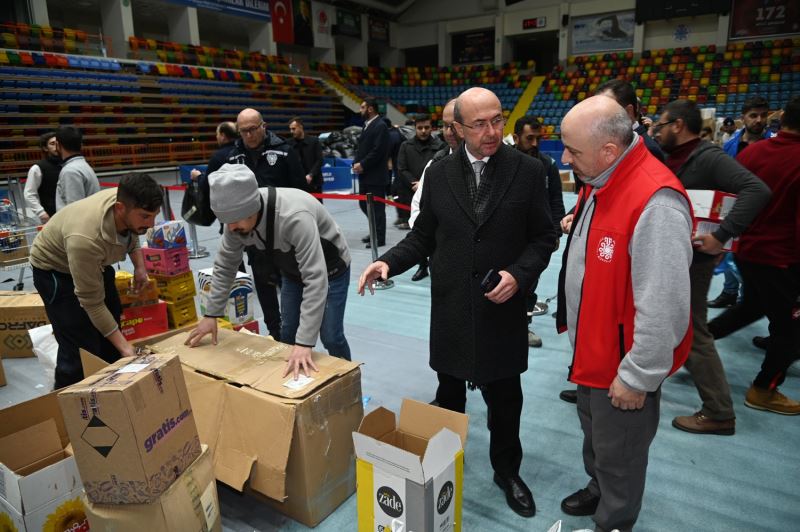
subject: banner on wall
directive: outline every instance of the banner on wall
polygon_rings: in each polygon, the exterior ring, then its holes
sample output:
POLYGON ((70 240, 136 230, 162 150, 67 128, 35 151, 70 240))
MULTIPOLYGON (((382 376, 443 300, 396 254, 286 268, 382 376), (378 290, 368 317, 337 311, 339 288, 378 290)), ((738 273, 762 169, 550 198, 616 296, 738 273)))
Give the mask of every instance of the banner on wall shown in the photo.
POLYGON ((272 21, 273 39, 276 43, 294 44, 293 13, 292 0, 270 0, 269 6, 272 21))
POLYGON ((389 23, 387 20, 379 19, 370 16, 368 20, 369 36, 370 40, 386 43, 389 43, 389 23))
POLYGON ((453 34, 451 44, 451 58, 453 64, 480 63, 494 62, 494 39, 495 33, 494 29, 486 29, 488 30, 474 31, 465 33, 453 34))
POLYGON ((250 18, 254 18, 268 21, 270 18, 270 2, 267 0, 167 0, 169 3, 209 10, 250 18))
POLYGON ((337 34, 345 36, 354 37, 360 39, 362 38, 361 25, 361 16, 359 13, 348 11, 340 8, 336 10, 337 34))
POLYGON ((776 36, 800 32, 800 3, 796 0, 733 0, 729 34, 729 39, 742 39, 758 37, 776 36))
POLYGON ((635 11, 620 12, 591 15, 572 18, 571 55, 577 55, 602 51, 625 50, 633 48, 635 21, 635 11))
POLYGON ((294 44, 305 46, 314 47, 313 22, 311 0, 293 0, 293 22, 294 44))
POLYGON ((329 5, 318 2, 312 2, 312 15, 314 35, 314 46, 322 48, 331 48, 334 46, 332 34, 333 17, 334 7, 329 5))

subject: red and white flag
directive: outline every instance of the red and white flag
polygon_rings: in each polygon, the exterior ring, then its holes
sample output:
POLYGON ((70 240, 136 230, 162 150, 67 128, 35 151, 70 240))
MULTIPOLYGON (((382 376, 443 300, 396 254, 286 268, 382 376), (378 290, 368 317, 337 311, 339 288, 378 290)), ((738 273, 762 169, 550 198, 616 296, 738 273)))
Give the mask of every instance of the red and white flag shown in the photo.
POLYGON ((294 39, 293 17, 292 4, 292 0, 270 0, 270 13, 272 22, 273 38, 274 42, 279 43, 283 43, 294 44, 294 39))

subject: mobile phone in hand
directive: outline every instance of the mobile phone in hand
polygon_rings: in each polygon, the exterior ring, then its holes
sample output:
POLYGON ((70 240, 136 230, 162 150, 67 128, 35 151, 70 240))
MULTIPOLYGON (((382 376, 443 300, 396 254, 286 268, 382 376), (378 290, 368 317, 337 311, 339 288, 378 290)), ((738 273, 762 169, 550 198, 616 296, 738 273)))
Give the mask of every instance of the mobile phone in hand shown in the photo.
POLYGON ((486 294, 491 291, 501 282, 501 277, 499 273, 492 268, 485 276, 481 282, 481 287, 486 294))

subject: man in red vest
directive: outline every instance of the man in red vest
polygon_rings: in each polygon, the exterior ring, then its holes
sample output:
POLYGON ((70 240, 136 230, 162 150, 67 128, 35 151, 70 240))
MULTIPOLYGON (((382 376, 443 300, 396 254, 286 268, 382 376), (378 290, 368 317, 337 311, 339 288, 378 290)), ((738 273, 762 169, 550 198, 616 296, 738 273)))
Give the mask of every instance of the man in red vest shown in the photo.
POLYGON ((661 382, 685 361, 691 344, 689 267, 692 255, 691 239, 692 219, 688 196, 678 179, 649 152, 642 138, 632 130, 629 116, 615 100, 603 95, 588 98, 571 109, 560 126, 565 149, 562 159, 585 184, 579 196, 559 276, 558 332, 568 331, 573 353, 568 379, 578 385, 577 409, 584 436, 583 451, 584 467, 590 478, 588 485, 562 500, 561 509, 569 515, 593 515, 597 530, 632 530, 641 508, 649 449, 658 427, 661 382))

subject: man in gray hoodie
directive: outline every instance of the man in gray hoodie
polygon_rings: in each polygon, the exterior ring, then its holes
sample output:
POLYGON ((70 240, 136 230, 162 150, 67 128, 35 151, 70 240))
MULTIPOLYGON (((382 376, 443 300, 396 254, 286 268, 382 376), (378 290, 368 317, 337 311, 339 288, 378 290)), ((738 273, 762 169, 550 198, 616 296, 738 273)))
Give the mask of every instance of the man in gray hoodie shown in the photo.
POLYGON ((649 449, 658 427, 661 383, 685 361, 691 343, 689 288, 692 219, 688 198, 679 181, 648 151, 642 139, 633 130, 624 108, 607 96, 594 96, 573 107, 563 120, 561 128, 565 150, 561 159, 584 181, 563 258, 559 279, 558 332, 567 332, 574 352, 568 379, 577 384, 577 410, 584 435, 583 461, 590 479, 587 486, 566 497, 560 506, 569 515, 593 515, 597 531, 632 530, 641 508, 649 449))
POLYGON ((206 315, 188 337, 187 344, 194 348, 208 332, 216 344, 217 326, 216 318, 221 316, 245 248, 252 246, 264 252, 282 274, 281 303, 282 321, 281 342, 294 345, 284 376, 292 372, 296 379, 301 370, 308 376, 311 369, 317 370, 310 353, 319 336, 331 355, 350 360, 350 348, 344 335, 343 322, 350 276, 350 256, 344 235, 324 206, 306 192, 288 188, 259 188, 254 173, 244 165, 225 164, 217 171, 208 175, 211 209, 225 228, 215 260, 206 315))
POLYGON ((59 128, 56 132, 56 138, 58 149, 62 164, 56 188, 56 211, 60 210, 67 205, 74 202, 85 198, 99 191, 100 187, 98 179, 94 171, 81 153, 82 145, 82 136, 80 131, 75 128, 66 126, 59 128))

